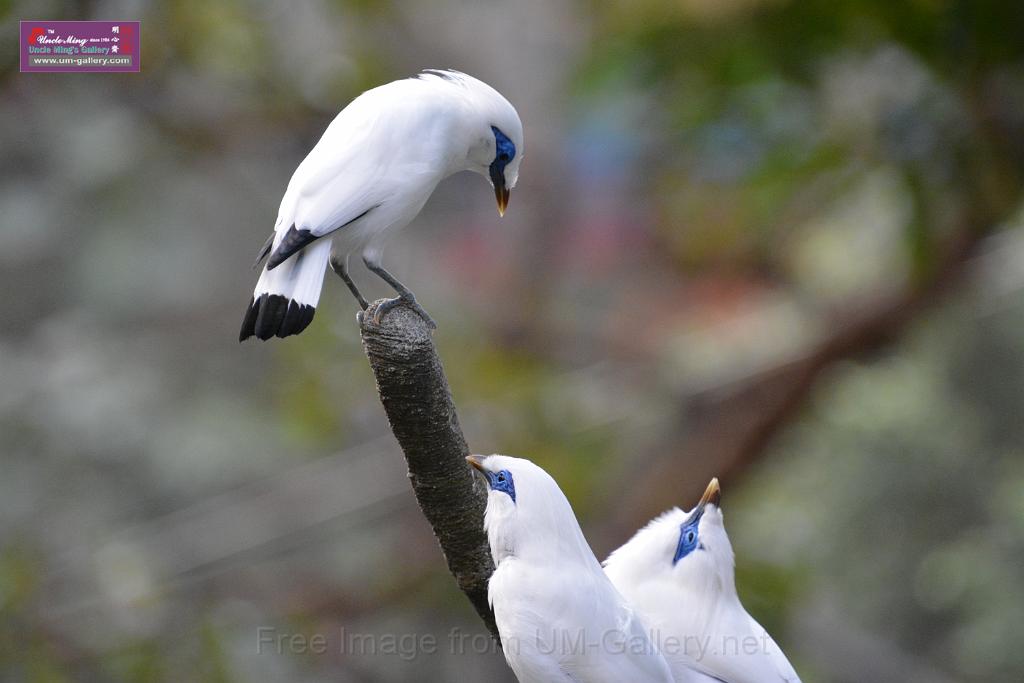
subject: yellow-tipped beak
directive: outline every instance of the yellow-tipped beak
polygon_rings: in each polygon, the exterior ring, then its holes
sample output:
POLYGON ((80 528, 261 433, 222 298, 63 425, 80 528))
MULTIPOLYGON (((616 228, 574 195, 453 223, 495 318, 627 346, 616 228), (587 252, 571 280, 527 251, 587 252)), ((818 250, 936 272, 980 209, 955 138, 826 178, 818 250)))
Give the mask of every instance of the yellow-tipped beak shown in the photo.
POLYGON ((718 479, 714 476, 709 483, 703 495, 698 504, 698 508, 702 508, 709 503, 719 506, 721 495, 721 491, 718 479))
POLYGON ((495 193, 499 215, 503 217, 508 205, 510 196, 510 190, 506 188, 503 181, 495 184, 495 193))
POLYGON ((484 456, 478 455, 469 455, 465 458, 469 465, 482 473, 487 473, 483 466, 484 456))

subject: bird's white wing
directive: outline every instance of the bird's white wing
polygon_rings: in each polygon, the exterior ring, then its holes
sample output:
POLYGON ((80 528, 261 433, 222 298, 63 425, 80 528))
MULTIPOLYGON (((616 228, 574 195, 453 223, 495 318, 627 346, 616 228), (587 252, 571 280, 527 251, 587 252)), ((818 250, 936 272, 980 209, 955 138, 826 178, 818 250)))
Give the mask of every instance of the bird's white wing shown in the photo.
POLYGON ((309 232, 308 241, 321 237, 356 219, 381 202, 387 190, 379 183, 386 169, 389 150, 374 145, 379 130, 387 127, 388 110, 382 106, 373 106, 373 97, 365 93, 356 98, 337 116, 293 174, 281 204, 274 230, 274 250, 291 228, 309 232))
POLYGON ((800 683, 800 679, 774 640, 742 607, 721 614, 708 629, 686 629, 680 632, 699 633, 706 639, 699 645, 706 648, 693 661, 693 666, 713 678, 730 683, 800 683))
POLYGON ((296 170, 282 201, 277 230, 287 230, 292 224, 299 230, 309 230, 314 236, 323 236, 349 223, 383 201, 390 189, 385 181, 389 166, 400 150, 392 149, 384 132, 393 127, 388 120, 398 115, 393 108, 377 101, 381 98, 370 91, 356 99, 335 118, 317 144, 296 170))
POLYGON ((489 581, 488 594, 495 616, 496 623, 502 638, 502 649, 508 663, 520 683, 572 682, 572 678, 562 668, 558 654, 561 647, 553 635, 556 631, 551 626, 549 619, 532 608, 533 602, 532 595, 523 595, 522 587, 535 579, 520 562, 506 561, 499 565, 489 581))
POLYGON ((753 617, 748 614, 751 630, 764 644, 766 658, 774 668, 779 680, 789 683, 800 683, 800 679, 795 670, 773 638, 767 632, 753 617))
POLYGON ((674 683, 732 683, 732 681, 714 676, 703 671, 698 668, 693 660, 688 657, 681 655, 675 656, 666 656, 673 678, 674 683))
POLYGON ((576 613, 571 622, 592 624, 587 634, 589 643, 597 646, 585 656, 568 656, 563 658, 561 666, 576 681, 614 682, 631 681, 642 683, 673 680, 668 664, 651 639, 651 633, 637 616, 634 610, 614 588, 595 564, 591 585, 580 586, 579 575, 567 577, 568 581, 575 584, 577 599, 571 607, 576 613))
POLYGON ((445 172, 447 157, 437 148, 445 138, 437 129, 454 124, 451 113, 428 84, 408 78, 367 91, 341 111, 294 173, 281 203, 272 242, 265 246, 265 252, 273 254, 268 265, 272 267, 311 242, 336 231, 360 230, 360 225, 372 221, 373 229, 363 239, 392 226, 404 225, 417 213, 445 172))
POLYGON ((293 174, 281 202, 272 240, 265 245, 263 254, 272 253, 271 264, 282 261, 314 240, 351 225, 385 202, 394 191, 394 181, 400 175, 392 170, 402 163, 401 149, 394 144, 395 138, 401 139, 408 124, 409 107, 395 106, 395 83, 363 93, 340 112, 293 174))
POLYGON ((398 194, 426 190, 428 195, 447 167, 449 152, 445 149, 446 131, 457 124, 447 99, 430 83, 415 79, 406 79, 372 89, 354 100, 331 123, 320 140, 296 171, 282 204, 281 214, 289 221, 318 235, 328 234, 398 194), (423 175, 431 175, 430 182, 422 182, 423 175))
POLYGON ((673 680, 667 663, 650 642, 641 622, 633 618, 631 609, 598 571, 549 572, 539 573, 514 561, 504 561, 492 577, 489 589, 507 661, 521 682, 567 681, 593 683, 669 683, 673 680))
POLYGON ((268 270, 274 268, 304 247, 321 237, 358 221, 383 202, 390 189, 380 181, 387 171, 387 150, 375 146, 375 131, 386 126, 390 113, 387 107, 376 105, 370 91, 360 96, 339 113, 318 142, 294 172, 281 202, 274 230, 257 255, 257 263, 269 255, 268 270))

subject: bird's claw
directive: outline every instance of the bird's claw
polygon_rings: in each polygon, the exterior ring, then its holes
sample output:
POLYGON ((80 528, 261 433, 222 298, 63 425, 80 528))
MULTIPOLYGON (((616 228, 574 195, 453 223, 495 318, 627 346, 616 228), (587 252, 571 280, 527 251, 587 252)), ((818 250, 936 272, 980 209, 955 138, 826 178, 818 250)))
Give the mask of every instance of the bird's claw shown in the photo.
POLYGON ((415 312, 427 325, 432 330, 436 330, 437 324, 421 305, 420 305, 413 294, 401 295, 397 297, 386 299, 376 304, 372 315, 372 319, 375 325, 379 325, 383 316, 392 309, 398 305, 403 304, 415 312))

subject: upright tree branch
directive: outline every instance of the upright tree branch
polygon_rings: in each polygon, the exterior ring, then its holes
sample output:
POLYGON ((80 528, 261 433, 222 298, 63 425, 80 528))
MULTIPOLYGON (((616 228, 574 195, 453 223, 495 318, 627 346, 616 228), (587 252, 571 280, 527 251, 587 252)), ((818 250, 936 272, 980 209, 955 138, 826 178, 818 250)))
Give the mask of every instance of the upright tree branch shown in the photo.
POLYGON ((402 306, 391 309, 377 325, 373 319, 378 300, 365 312, 360 327, 364 349, 376 379, 379 394, 393 431, 405 456, 412 486, 419 505, 440 544, 450 571, 496 640, 500 639, 487 598, 487 584, 494 567, 483 525, 486 494, 474 484, 474 477, 465 459, 469 451, 460 427, 446 378, 426 323, 409 308, 402 306))

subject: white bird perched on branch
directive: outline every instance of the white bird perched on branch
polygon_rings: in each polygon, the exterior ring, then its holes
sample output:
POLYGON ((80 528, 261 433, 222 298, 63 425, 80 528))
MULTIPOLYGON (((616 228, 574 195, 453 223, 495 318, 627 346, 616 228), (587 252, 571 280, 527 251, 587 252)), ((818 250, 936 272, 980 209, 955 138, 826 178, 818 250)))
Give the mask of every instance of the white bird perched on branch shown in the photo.
POLYGON ((735 588, 733 550, 725 530, 720 505, 720 487, 717 479, 712 479, 699 503, 689 513, 676 508, 654 519, 623 546, 613 552, 604 563, 605 571, 618 590, 651 622, 663 650, 668 651, 666 641, 671 638, 679 651, 693 658, 701 670, 727 683, 799 682, 799 677, 777 644, 741 604, 735 588))
POLYGON ((516 185, 523 149, 523 132, 518 113, 506 99, 487 84, 458 71, 428 70, 414 77, 390 83, 365 92, 342 110, 294 173, 283 198, 274 231, 258 254, 257 263, 268 257, 241 326, 240 342, 253 335, 264 340, 298 334, 312 321, 328 261, 365 310, 368 304, 348 274, 348 254, 359 248, 365 265, 389 284, 399 295, 377 308, 377 318, 402 300, 413 308, 434 328, 434 323, 417 302, 412 292, 381 266, 381 248, 387 235, 409 224, 443 178, 466 169, 487 176, 494 189, 500 214, 504 213, 511 189, 516 185), (330 242, 333 234, 336 251, 332 254, 330 242))
POLYGON ((486 478, 489 488, 484 524, 496 568, 489 582, 488 594, 507 661, 521 683, 632 683, 705 682, 714 680, 691 669, 676 675, 652 641, 644 623, 607 578, 584 537, 570 505, 555 481, 541 468, 527 460, 500 455, 483 456, 471 455, 466 460, 486 478))

